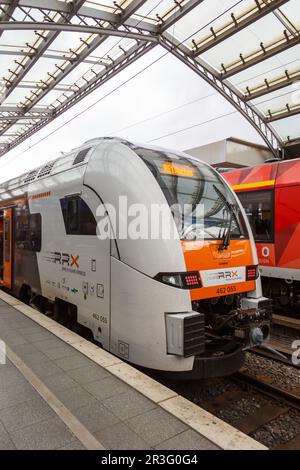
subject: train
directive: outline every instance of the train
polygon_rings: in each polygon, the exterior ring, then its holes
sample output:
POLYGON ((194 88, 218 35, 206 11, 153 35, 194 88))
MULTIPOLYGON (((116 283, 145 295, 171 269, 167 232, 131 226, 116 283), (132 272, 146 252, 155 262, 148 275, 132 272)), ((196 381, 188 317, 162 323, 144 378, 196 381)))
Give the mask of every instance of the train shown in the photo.
POLYGON ((91 339, 104 349, 135 365, 187 378, 206 378, 231 374, 240 368, 244 360, 245 350, 265 341, 268 337, 273 303, 262 294, 257 255, 251 228, 240 201, 221 175, 207 164, 180 152, 134 143, 115 137, 94 138, 48 163, 0 185, 0 220, 1 287, 56 320, 91 339), (151 233, 146 231, 151 224, 151 233))
POLYGON ((224 177, 237 194, 244 208, 251 226, 255 239, 262 282, 263 294, 273 299, 274 311, 281 313, 286 313, 299 315, 300 299, 300 252, 298 243, 300 242, 300 159, 275 161, 254 167, 240 169, 224 173, 224 177))

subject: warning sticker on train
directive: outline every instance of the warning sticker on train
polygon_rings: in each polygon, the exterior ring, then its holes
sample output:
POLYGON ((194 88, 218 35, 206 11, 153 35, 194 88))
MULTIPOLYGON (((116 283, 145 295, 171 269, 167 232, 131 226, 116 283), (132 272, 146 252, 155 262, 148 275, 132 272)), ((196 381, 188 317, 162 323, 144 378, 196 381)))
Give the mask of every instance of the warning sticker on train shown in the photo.
POLYGON ((244 282, 245 280, 245 267, 232 267, 234 268, 218 269, 208 270, 204 271, 200 271, 203 286, 206 287, 235 283, 244 282))

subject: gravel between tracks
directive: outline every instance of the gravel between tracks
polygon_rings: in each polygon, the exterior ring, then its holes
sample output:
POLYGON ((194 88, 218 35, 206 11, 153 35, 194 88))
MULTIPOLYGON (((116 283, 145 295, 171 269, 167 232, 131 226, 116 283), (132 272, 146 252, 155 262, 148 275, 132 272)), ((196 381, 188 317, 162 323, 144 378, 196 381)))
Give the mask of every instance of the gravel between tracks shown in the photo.
POLYGON ((271 384, 278 386, 288 391, 298 391, 300 396, 300 370, 295 368, 296 367, 286 365, 276 361, 277 360, 270 359, 255 355, 256 354, 247 353, 246 356, 245 366, 250 373, 257 377, 257 376, 261 375, 266 376, 270 379, 271 384))
POLYGON ((285 443, 291 440, 295 437, 300 434, 300 413, 294 410, 291 410, 286 414, 272 421, 251 434, 251 438, 252 437, 260 442, 269 448, 273 448, 285 443))

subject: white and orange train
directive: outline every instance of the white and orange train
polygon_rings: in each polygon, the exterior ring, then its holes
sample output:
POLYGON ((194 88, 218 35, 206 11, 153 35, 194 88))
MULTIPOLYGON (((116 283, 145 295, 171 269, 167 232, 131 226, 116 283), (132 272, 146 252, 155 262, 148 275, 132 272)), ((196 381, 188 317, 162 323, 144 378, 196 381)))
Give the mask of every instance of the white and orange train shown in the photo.
POLYGON ((180 374, 185 377, 211 377, 232 373, 242 365, 245 349, 263 341, 268 335, 271 312, 270 301, 262 296, 255 245, 249 223, 238 198, 221 176, 208 165, 182 153, 134 144, 115 138, 97 138, 35 170, 1 185, 0 194, 1 241, 2 245, 1 276, 3 288, 25 301, 38 305, 41 310, 71 327, 84 330, 105 349, 130 362, 148 368, 180 374), (157 238, 120 237, 111 220, 112 237, 99 237, 98 211, 109 215, 108 206, 118 207, 120 195, 127 198, 128 207, 138 203, 151 210, 152 204, 168 207, 169 216, 162 219, 162 227, 157 238), (190 204, 192 208, 190 215, 182 220, 173 213, 174 204, 180 207, 184 204, 190 204), (177 237, 163 237, 164 225, 170 222, 177 237), (203 209, 200 215, 195 209, 199 203, 203 209))

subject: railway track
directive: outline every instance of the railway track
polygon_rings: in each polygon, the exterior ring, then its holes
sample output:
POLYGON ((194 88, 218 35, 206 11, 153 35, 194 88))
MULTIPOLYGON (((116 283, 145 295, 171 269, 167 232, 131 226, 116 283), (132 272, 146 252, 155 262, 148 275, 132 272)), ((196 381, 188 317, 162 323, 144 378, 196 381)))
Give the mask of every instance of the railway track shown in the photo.
POLYGON ((275 360, 284 364, 300 369, 300 364, 293 363, 292 357, 295 350, 291 346, 291 342, 283 341, 282 338, 276 338, 274 335, 268 342, 267 344, 271 349, 263 347, 259 347, 251 349, 251 353, 264 357, 275 360), (277 351, 278 353, 274 352, 277 351))
POLYGON ((279 325, 296 330, 300 330, 300 319, 292 317, 275 314, 273 314, 272 319, 272 323, 276 325, 279 325))
POLYGON ((229 377, 214 379, 207 381, 190 381, 186 383, 167 380, 160 376, 155 376, 156 380, 160 381, 178 393, 241 431, 257 440, 271 449, 294 450, 300 450, 300 377, 298 382, 299 369, 295 367, 289 362, 285 364, 278 356, 272 357, 259 357, 255 354, 248 352, 246 364, 239 372, 229 377), (284 375, 288 380, 278 380, 284 375), (256 367, 257 362, 260 366, 256 367))
POLYGON ((249 384, 260 392, 266 394, 272 398, 283 401, 294 408, 300 410, 300 387, 296 387, 290 391, 278 386, 271 383, 268 375, 259 375, 255 376, 248 372, 246 368, 234 374, 233 379, 243 383, 249 384))
POLYGON ((300 340, 300 320, 292 317, 277 315, 273 315, 273 319, 270 339, 265 344, 266 347, 261 347, 253 348, 250 352, 261 356, 272 359, 285 364, 298 368, 300 368, 300 364, 298 365, 291 359, 295 350, 292 346, 294 340, 300 340), (277 355, 275 351, 279 351, 277 355))
MULTIPOLYGON (((232 377, 233 380, 243 385, 249 385, 261 394, 265 396, 270 397, 272 401, 258 408, 256 412, 247 416, 236 423, 236 427, 247 434, 253 433, 253 432, 279 418, 285 419, 283 418, 294 410, 300 411, 300 387, 295 387, 290 390, 287 390, 273 383, 270 383, 270 377, 267 375, 252 375, 246 368, 241 370, 232 377)), ((300 432, 299 434, 287 442, 274 446, 274 450, 300 450, 300 432)))

